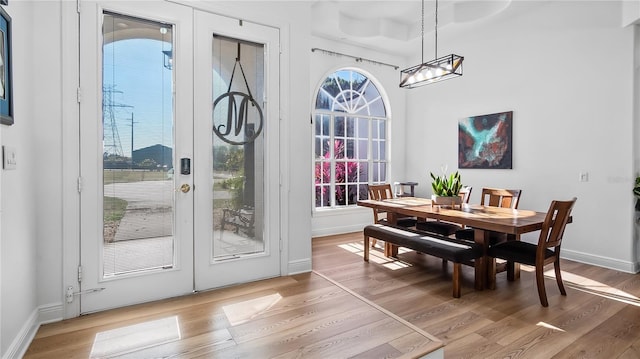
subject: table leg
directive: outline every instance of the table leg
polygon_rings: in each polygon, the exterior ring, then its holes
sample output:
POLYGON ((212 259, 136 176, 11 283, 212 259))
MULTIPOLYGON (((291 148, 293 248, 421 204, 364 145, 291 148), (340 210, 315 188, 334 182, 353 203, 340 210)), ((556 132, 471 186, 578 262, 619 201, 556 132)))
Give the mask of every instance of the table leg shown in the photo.
POLYGON ((495 289, 495 277, 491 277, 489 269, 493 263, 489 261, 495 261, 495 259, 488 256, 487 253, 489 242, 489 232, 481 229, 475 228, 474 231, 474 241, 482 245, 483 247, 483 257, 481 261, 475 264, 480 266, 480 277, 483 283, 482 288, 486 288, 495 289))
MULTIPOLYGON (((398 246, 385 242, 384 251, 384 255, 387 257, 397 257, 398 251, 398 246)), ((397 224, 397 217, 396 213, 391 212, 387 212, 387 220, 390 224, 395 225, 397 224)))

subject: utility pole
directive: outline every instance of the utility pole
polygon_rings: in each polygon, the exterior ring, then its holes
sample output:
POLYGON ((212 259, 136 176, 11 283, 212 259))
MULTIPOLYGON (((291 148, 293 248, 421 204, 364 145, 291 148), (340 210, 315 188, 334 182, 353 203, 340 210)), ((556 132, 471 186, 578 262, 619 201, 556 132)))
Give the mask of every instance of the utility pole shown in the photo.
POLYGON ((134 124, 139 122, 134 122, 134 114, 132 111, 131 116, 131 125, 130 123, 131 129, 131 140, 130 138, 131 144, 131 154, 130 169, 134 168, 133 167, 133 162, 134 142, 134 124))

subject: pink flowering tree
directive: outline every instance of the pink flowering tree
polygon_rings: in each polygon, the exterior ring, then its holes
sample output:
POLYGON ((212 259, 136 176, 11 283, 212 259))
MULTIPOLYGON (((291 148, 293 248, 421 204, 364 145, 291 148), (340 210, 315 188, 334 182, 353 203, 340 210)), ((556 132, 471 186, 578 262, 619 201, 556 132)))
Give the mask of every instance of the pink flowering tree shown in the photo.
MULTIPOLYGON (((335 196, 336 204, 346 204, 348 193, 346 186, 347 182, 353 183, 358 181, 358 173, 360 169, 359 163, 355 161, 349 161, 350 159, 345 156, 345 149, 344 142, 339 140, 334 140, 334 155, 337 160, 343 159, 347 161, 336 161, 335 166, 335 196)), ((323 155, 324 161, 316 163, 315 168, 316 200, 316 206, 329 206, 330 200, 328 193, 330 189, 331 177, 331 153, 328 149, 323 155)), ((355 189, 354 198, 357 198, 357 186, 354 186, 355 189)))

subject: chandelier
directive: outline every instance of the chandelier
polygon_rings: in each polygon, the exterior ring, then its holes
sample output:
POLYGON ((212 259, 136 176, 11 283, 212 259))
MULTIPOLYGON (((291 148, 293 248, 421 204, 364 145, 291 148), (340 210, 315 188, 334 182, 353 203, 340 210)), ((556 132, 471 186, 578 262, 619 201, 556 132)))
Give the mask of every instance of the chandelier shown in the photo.
POLYGON ((422 20, 421 35, 422 63, 402 70, 401 69, 400 88, 413 88, 436 82, 441 81, 460 76, 462 76, 462 64, 464 57, 454 54, 447 55, 439 58, 437 53, 438 45, 438 39, 437 35, 438 27, 438 0, 436 0, 435 15, 435 59, 427 62, 424 61, 424 0, 422 0, 422 20))

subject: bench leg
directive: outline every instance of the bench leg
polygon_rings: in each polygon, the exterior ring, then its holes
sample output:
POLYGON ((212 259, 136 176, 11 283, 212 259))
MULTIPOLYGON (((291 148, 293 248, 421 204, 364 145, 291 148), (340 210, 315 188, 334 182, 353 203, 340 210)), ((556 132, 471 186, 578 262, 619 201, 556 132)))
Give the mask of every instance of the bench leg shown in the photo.
POLYGON ((368 262, 369 260, 370 249, 369 246, 370 239, 369 237, 365 235, 364 238, 364 261, 368 262))
POLYGON ((453 297, 456 298, 460 298, 461 294, 461 263, 453 263, 453 297))
POLYGON ((489 289, 495 289, 496 283, 496 275, 497 271, 496 260, 495 258, 487 257, 488 263, 488 285, 487 285, 489 289))

